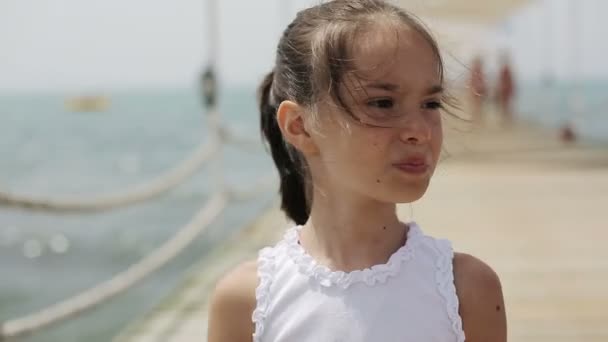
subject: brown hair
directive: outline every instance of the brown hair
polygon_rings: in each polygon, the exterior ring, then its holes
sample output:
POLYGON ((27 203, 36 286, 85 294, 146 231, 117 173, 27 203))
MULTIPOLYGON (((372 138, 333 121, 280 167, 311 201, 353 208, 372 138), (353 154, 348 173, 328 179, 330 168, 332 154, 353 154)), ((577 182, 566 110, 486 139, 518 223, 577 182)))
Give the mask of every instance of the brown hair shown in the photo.
POLYGON ((380 22, 392 22, 405 25, 419 33, 430 45, 437 59, 440 77, 443 83, 443 64, 438 45, 427 29, 415 16, 396 6, 381 0, 334 0, 300 11, 284 32, 277 47, 275 67, 264 79, 258 90, 259 105, 261 114, 261 129, 279 173, 280 181, 281 207, 288 217, 298 224, 303 224, 308 220, 312 198, 309 184, 310 180, 305 159, 295 148, 284 141, 276 119, 277 106, 283 101, 290 100, 307 107, 312 108, 327 95, 337 104, 348 111, 339 89, 340 85, 346 73, 353 70, 353 63, 349 55, 352 43, 367 25, 380 22))

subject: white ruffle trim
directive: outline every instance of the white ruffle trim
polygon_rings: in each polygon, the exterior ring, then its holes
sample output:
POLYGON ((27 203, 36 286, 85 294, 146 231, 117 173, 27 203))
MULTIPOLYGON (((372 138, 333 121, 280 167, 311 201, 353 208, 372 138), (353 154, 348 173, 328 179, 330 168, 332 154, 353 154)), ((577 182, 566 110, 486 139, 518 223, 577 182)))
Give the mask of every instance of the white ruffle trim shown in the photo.
POLYGON ((457 342, 465 342, 465 336, 462 325, 462 320, 459 314, 459 302, 454 284, 453 265, 453 259, 454 253, 451 244, 448 240, 435 240, 439 254, 436 265, 436 279, 439 292, 445 300, 447 307, 447 313, 450 320, 452 328, 457 338, 457 342))
POLYGON ((383 264, 375 265, 370 268, 348 272, 338 271, 333 271, 323 265, 318 264, 302 247, 299 243, 299 233, 302 227, 298 226, 289 229, 285 235, 286 249, 289 256, 298 267, 300 272, 305 275, 316 280, 320 285, 326 287, 337 286, 343 289, 347 288, 353 284, 362 282, 370 286, 380 283, 385 283, 389 278, 398 274, 403 263, 413 258, 415 246, 423 235, 419 227, 414 223, 410 223, 407 239, 405 245, 392 254, 387 263, 383 264))
POLYGON ((256 298, 256 307, 252 315, 252 320, 255 325, 255 330, 253 336, 253 342, 260 342, 264 331, 264 324, 266 316, 269 299, 268 297, 274 269, 274 248, 268 247, 261 250, 258 254, 257 270, 259 282, 255 292, 256 298))

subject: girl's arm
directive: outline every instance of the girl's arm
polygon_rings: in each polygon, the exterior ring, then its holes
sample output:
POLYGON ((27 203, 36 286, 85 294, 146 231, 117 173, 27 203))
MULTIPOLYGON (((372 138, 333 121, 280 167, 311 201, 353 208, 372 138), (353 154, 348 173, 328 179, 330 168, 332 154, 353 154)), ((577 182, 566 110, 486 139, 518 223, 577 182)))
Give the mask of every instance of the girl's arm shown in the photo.
POLYGON ((257 286, 257 265, 256 261, 251 261, 243 264, 227 274, 224 278, 219 281, 212 296, 209 314, 208 342, 251 342, 254 329, 254 325, 252 321, 252 314, 256 304, 255 294, 255 290, 257 286))
POLYGON ((480 260, 467 254, 455 253, 453 262, 456 288, 460 304, 460 313, 467 342, 507 342, 506 316, 500 280, 495 272, 490 267, 480 260))

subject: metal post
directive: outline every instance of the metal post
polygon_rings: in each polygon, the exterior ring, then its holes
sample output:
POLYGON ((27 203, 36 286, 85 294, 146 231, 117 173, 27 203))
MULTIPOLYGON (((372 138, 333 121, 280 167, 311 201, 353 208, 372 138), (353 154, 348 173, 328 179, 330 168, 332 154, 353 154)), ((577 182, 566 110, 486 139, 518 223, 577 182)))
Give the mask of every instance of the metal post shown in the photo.
POLYGON ((207 39, 209 61, 209 65, 215 66, 217 59, 217 55, 219 48, 219 16, 220 14, 218 0, 207 0, 207 12, 206 14, 208 30, 207 39))
POLYGON ((280 0, 279 3, 279 14, 281 18, 281 29, 283 29, 290 23, 292 15, 292 10, 291 1, 289 0, 280 0))
POLYGON ((209 134, 213 142, 218 143, 218 150, 215 161, 211 167, 211 177, 216 188, 215 191, 225 191, 225 184, 222 167, 222 146, 224 138, 221 122, 218 99, 217 60, 219 45, 219 4, 217 0, 207 0, 206 16, 207 24, 207 50, 208 58, 207 65, 201 76, 201 90, 203 99, 203 103, 207 112, 207 122, 209 134))
MULTIPOLYGON (((582 90, 580 83, 582 79, 580 75, 582 71, 580 67, 582 60, 581 27, 583 23, 580 19, 581 7, 585 1, 579 1, 569 0, 569 12, 571 20, 570 31, 570 80, 573 84, 573 87, 569 95, 569 108, 571 112, 571 116, 579 116, 582 114, 584 107, 582 90)), ((571 117, 571 121, 574 121, 575 117, 571 117)))
POLYGON ((544 45, 540 43, 543 68, 541 78, 541 82, 542 90, 544 94, 543 99, 545 102, 543 110, 546 115, 556 115, 553 111, 555 107, 554 104, 555 99, 554 94, 556 90, 554 87, 554 80, 553 66, 554 56, 553 41, 554 37, 553 24, 553 3, 549 1, 545 1, 544 5, 549 7, 545 12, 544 22, 545 21, 544 45))

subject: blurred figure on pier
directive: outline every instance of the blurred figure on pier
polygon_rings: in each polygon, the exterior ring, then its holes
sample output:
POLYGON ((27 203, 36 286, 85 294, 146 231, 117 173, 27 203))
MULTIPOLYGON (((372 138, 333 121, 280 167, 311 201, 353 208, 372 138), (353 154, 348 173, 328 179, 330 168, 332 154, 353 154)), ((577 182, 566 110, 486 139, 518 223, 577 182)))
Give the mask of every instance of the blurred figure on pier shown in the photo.
POLYGON ((483 62, 480 56, 476 56, 473 60, 471 67, 471 71, 468 85, 472 119, 475 123, 480 124, 483 120, 483 107, 487 97, 487 86, 485 78, 483 62))
POLYGON ((503 125, 508 125, 512 124, 514 115, 513 112, 512 104, 515 93, 515 86, 513 73, 508 53, 506 51, 501 54, 496 97, 497 102, 503 125))

